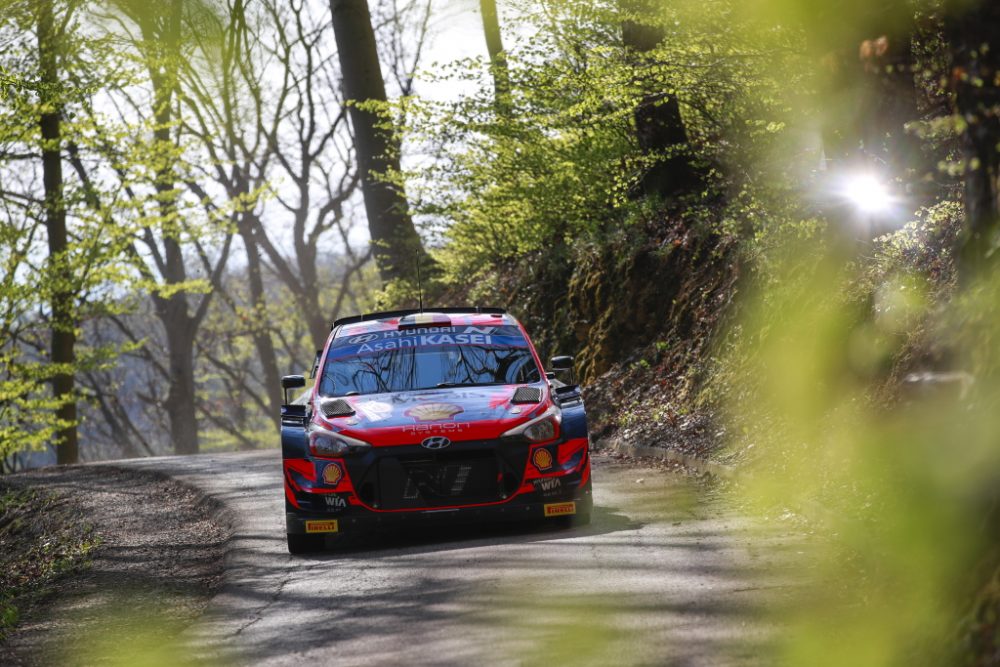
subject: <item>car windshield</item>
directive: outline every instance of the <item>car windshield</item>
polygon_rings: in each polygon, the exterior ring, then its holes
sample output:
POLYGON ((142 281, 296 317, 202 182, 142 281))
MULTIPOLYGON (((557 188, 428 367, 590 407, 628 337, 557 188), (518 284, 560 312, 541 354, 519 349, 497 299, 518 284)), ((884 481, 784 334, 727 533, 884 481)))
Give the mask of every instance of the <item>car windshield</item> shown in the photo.
POLYGON ((340 337, 331 344, 321 378, 320 393, 326 396, 342 396, 429 389, 443 387, 531 383, 540 381, 542 376, 527 341, 517 326, 462 326, 427 327, 418 329, 381 331, 340 337))

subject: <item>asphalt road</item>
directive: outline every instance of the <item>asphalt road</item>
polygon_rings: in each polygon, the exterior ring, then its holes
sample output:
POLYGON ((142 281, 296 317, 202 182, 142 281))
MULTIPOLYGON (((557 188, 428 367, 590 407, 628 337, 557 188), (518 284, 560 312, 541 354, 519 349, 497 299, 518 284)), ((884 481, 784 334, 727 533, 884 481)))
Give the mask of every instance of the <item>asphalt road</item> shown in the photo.
POLYGON ((354 541, 326 553, 301 558, 288 555, 285 545, 279 451, 134 460, 123 464, 159 471, 198 487, 230 508, 236 524, 225 566, 225 583, 188 637, 197 657, 230 664, 279 665, 532 665, 536 664, 665 665, 760 664, 769 632, 761 613, 762 605, 782 589, 773 572, 772 550, 781 549, 703 495, 691 478, 661 470, 646 470, 595 456, 595 513, 591 527, 560 529, 549 524, 478 526, 381 534, 354 541))

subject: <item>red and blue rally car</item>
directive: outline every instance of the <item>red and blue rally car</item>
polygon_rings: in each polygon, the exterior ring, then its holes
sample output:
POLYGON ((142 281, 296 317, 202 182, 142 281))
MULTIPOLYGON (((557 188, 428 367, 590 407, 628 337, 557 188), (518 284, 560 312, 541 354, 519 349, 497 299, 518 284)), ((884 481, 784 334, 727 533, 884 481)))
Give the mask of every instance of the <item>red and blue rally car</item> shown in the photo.
MULTIPOLYGON (((500 308, 445 308, 428 311, 395 311, 338 319, 314 369, 315 383, 303 403, 282 406, 281 434, 288 548, 294 554, 323 548, 328 534, 355 532, 412 520, 452 522, 464 521, 558 519, 563 523, 588 523, 592 504, 587 421, 579 386, 556 381, 554 371, 547 374, 523 326, 500 308)), ((285 392, 305 386, 304 376, 287 376, 281 381, 285 392)), ((571 369, 572 357, 553 357, 553 371, 571 369)))

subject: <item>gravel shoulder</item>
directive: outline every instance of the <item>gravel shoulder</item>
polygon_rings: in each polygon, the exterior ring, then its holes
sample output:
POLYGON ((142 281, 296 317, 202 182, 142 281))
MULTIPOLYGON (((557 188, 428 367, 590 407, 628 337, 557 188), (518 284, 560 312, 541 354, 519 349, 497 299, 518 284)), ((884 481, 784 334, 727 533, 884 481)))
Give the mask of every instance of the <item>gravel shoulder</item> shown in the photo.
POLYGON ((4 478, 6 486, 41 490, 56 497, 64 521, 78 521, 99 544, 89 552, 89 563, 50 582, 47 594, 30 601, 21 612, 21 620, 0 646, 0 663, 7 665, 94 664, 103 662, 113 652, 116 661, 126 665, 131 650, 145 653, 148 645, 164 647, 177 640, 184 629, 199 617, 223 581, 223 558, 233 522, 222 504, 193 487, 153 471, 106 465, 88 465, 37 470, 4 478))

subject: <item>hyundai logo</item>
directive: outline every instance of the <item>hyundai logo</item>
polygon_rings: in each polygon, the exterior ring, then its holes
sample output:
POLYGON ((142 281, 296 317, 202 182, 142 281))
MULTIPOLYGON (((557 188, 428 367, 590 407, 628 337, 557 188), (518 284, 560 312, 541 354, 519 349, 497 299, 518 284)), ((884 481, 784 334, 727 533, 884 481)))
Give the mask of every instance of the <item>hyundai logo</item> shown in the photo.
POLYGON ((421 446, 430 450, 438 450, 446 448, 452 443, 449 438, 441 436, 433 436, 425 439, 421 442, 421 446))
POLYGON ((375 333, 371 333, 353 337, 348 340, 349 343, 354 344, 360 344, 367 343, 379 338, 379 335, 375 333))

